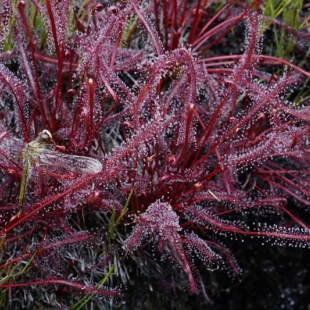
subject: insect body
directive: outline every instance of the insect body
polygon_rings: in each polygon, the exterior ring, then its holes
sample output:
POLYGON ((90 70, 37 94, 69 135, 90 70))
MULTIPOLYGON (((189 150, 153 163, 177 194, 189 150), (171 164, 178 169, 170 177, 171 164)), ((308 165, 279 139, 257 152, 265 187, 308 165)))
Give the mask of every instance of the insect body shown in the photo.
POLYGON ((47 145, 52 143, 52 137, 51 133, 47 130, 43 130, 35 140, 26 145, 22 153, 22 165, 23 169, 22 176, 21 185, 18 203, 19 213, 21 213, 22 209, 25 191, 28 181, 30 174, 31 165, 38 155, 46 149, 47 145))

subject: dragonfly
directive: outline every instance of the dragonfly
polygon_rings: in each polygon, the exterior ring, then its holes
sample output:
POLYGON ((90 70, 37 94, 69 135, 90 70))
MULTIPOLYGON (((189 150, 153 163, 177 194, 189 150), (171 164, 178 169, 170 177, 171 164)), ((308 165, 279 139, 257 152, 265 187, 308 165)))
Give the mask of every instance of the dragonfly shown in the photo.
MULTIPOLYGON (((39 133, 38 137, 24 146, 21 153, 22 175, 18 203, 18 214, 19 216, 22 212, 27 185, 31 174, 32 167, 35 163, 38 167, 44 171, 49 171, 58 175, 83 175, 96 174, 102 171, 102 164, 96 159, 83 156, 70 155, 59 152, 53 149, 56 145, 53 140, 52 135, 48 130, 45 129, 39 133)), ((17 149, 16 144, 21 144, 16 140, 7 142, 8 148, 17 149)))

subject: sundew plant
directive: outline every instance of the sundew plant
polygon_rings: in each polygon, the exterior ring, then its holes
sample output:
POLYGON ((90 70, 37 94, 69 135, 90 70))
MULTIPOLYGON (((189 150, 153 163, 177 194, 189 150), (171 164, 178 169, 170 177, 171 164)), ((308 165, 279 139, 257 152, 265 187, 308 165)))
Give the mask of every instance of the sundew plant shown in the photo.
MULTIPOLYGON (((249 4, 228 2, 222 7, 215 1, 118 1, 112 5, 105 1, 49 0, 2 1, 0 20, 1 51, 0 58, 0 235, 1 253, 0 307, 31 308, 46 305, 61 309, 107 308, 120 301, 126 287, 132 284, 135 269, 147 280, 150 275, 144 266, 151 263, 157 271, 156 278, 187 292, 198 294, 211 301, 201 274, 202 270, 216 271, 224 268, 232 276, 240 276, 241 270, 230 248, 231 239, 241 239, 245 236, 257 237, 277 245, 308 247, 310 240, 309 220, 308 216, 310 185, 309 167, 310 113, 309 99, 304 87, 309 74, 298 63, 306 64, 309 34, 302 30, 296 30, 263 16, 263 2, 256 0, 249 4), (35 139, 44 128, 52 133, 56 152, 95 158, 103 164, 102 172, 89 175, 69 175, 57 170, 57 160, 53 172, 44 169, 34 160, 28 184, 22 214, 18 214, 18 198, 22 174, 21 146, 35 139), (264 45, 266 26, 272 24, 293 35, 298 51, 296 59, 275 58, 264 45), (171 284, 162 271, 168 267, 176 271, 177 284, 171 284), (235 40, 234 33, 243 35, 235 40)), ((301 11, 300 19, 307 25, 301 11)))

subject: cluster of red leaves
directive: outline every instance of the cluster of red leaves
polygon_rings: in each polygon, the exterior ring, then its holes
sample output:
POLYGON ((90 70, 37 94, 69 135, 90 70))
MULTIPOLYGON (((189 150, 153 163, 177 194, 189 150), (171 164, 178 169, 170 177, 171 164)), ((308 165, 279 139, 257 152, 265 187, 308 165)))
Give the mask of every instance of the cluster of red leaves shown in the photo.
MULTIPOLYGON (((138 1, 120 2, 119 6, 106 8, 91 1, 77 11, 69 1, 55 1, 47 0, 43 3, 20 1, 14 8, 10 1, 4 1, 2 23, 9 33, 9 15, 14 19, 15 24, 10 35, 14 44, 10 53, 1 53, 0 84, 2 132, 16 125, 16 132, 26 141, 34 138, 43 127, 50 130, 58 144, 65 144, 68 152, 86 156, 94 156, 102 161, 104 168, 101 174, 71 181, 53 182, 53 186, 46 188, 41 175, 36 175, 32 184, 33 202, 28 201, 22 215, 14 218, 21 167, 8 157, 5 148, 1 149, 0 166, 6 176, 0 187, 1 203, 1 235, 6 236, 2 244, 3 253, 12 252, 18 237, 21 248, 8 261, 9 255, 4 254, 2 269, 36 253, 41 253, 34 260, 32 274, 38 273, 43 282, 33 280, 28 284, 57 283, 68 284, 49 261, 63 254, 65 247, 84 244, 95 237, 88 232, 82 232, 81 224, 71 225, 70 216, 78 210, 111 211, 112 206, 119 215, 131 189, 133 194, 129 202, 127 215, 123 221, 133 225, 133 229, 124 245, 132 252, 143 243, 154 243, 157 249, 178 265, 188 278, 191 292, 205 291, 193 261, 194 255, 208 266, 215 263, 222 267, 224 260, 236 275, 239 270, 229 251, 217 240, 217 234, 232 234, 262 236, 279 242, 308 245, 310 239, 309 224, 295 214, 294 207, 309 205, 309 133, 310 108, 306 100, 301 104, 290 102, 286 96, 303 79, 304 71, 282 60, 261 55, 261 33, 260 0, 249 6, 229 3, 211 17, 204 11, 207 1, 190 5, 185 2, 154 1, 144 8, 138 1), (246 22, 245 50, 243 54, 202 58, 236 25, 242 21, 246 22), (287 64, 290 68, 280 78, 260 69, 262 65, 287 64), (273 214, 264 225, 254 226, 246 221, 245 214, 251 213, 260 215, 273 214), (36 25, 44 22, 45 35, 36 25), (37 240, 29 246, 30 237, 37 240), (161 25, 161 14, 166 17, 161 25)), ((100 294, 109 298, 117 291, 105 291, 100 294)), ((99 289, 93 287, 84 293, 98 293, 99 289)), ((82 284, 77 281, 70 284, 78 290, 82 284)), ((12 288, 21 284, 11 283, 0 286, 12 288)))

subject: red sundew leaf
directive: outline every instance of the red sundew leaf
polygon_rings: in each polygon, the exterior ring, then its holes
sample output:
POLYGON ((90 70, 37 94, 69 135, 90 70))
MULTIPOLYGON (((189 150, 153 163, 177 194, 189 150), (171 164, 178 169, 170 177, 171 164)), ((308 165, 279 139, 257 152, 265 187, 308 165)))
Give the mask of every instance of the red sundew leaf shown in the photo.
POLYGON ((61 239, 49 240, 41 244, 40 245, 43 251, 61 247, 76 243, 80 243, 94 239, 93 235, 87 232, 77 232, 79 233, 72 234, 69 236, 64 237, 61 239))
POLYGON ((155 47, 157 55, 163 54, 162 53, 162 47, 161 42, 160 42, 158 37, 157 36, 155 28, 154 30, 153 28, 148 20, 148 19, 144 14, 139 8, 136 0, 133 0, 131 3, 134 8, 134 9, 141 20, 147 29, 147 30, 151 37, 155 47))
POLYGON ((225 221, 222 220, 215 216, 211 214, 208 214, 208 211, 204 210, 202 207, 198 206, 193 206, 191 207, 186 209, 186 211, 188 218, 197 223, 203 222, 207 225, 209 225, 215 229, 216 230, 231 232, 235 233, 242 232, 242 228, 241 230, 237 225, 230 224, 229 222, 225 221))
POLYGON ((176 233, 173 231, 167 231, 167 243, 169 248, 168 251, 171 251, 172 255, 172 260, 178 262, 176 263, 180 266, 187 276, 190 287, 190 292, 193 293, 197 293, 198 291, 192 270, 193 268, 185 252, 182 244, 180 241, 180 236, 176 233))
POLYGON ((63 197, 72 192, 73 192, 95 177, 95 175, 91 175, 74 184, 68 189, 59 194, 49 197, 31 206, 29 206, 29 210, 30 208, 34 209, 28 213, 23 213, 15 219, 4 226, 0 231, 0 236, 2 236, 6 234, 15 227, 23 223, 24 223, 25 220, 29 218, 37 212, 41 210, 45 207, 63 197))
POLYGON ((217 242, 209 241, 206 243, 216 249, 222 253, 221 256, 226 259, 229 264, 235 275, 239 275, 241 273, 241 269, 240 269, 230 251, 221 244, 217 242))
POLYGON ((13 95, 16 105, 15 111, 16 110, 17 111, 17 115, 16 116, 22 128, 23 132, 26 132, 26 128, 27 128, 24 115, 23 114, 23 108, 25 104, 25 103, 28 99, 28 93, 31 92, 24 82, 20 80, 2 64, 0 64, 0 80, 1 84, 5 86, 5 89, 7 89, 9 93, 13 95))
POLYGON ((0 143, 1 141, 6 135, 10 133, 10 131, 4 131, 6 132, 2 132, 0 135, 0 143))
POLYGON ((143 239, 147 236, 148 232, 146 232, 146 225, 141 225, 141 222, 140 225, 137 225, 132 232, 130 236, 126 241, 126 247, 131 250, 139 247, 143 241, 143 239))
POLYGON ((95 286, 88 285, 82 284, 76 282, 72 282, 60 279, 44 279, 46 280, 28 282, 26 283, 16 283, 4 284, 0 284, 0 288, 5 288, 24 287, 34 285, 38 285, 40 286, 49 284, 58 285, 63 285, 71 289, 72 289, 72 293, 83 294, 87 295, 94 294, 98 296, 101 296, 105 298, 111 298, 115 297, 119 294, 119 290, 115 290, 106 288, 98 288, 95 286))
POLYGON ((195 255, 201 259, 204 264, 208 264, 208 262, 210 262, 220 260, 221 257, 212 250, 205 241, 193 233, 192 234, 184 236, 183 240, 183 244, 189 249, 193 251, 194 251, 195 255))
POLYGON ((282 245, 287 244, 291 246, 295 246, 297 245, 302 247, 309 246, 310 238, 310 231, 309 227, 305 228, 294 227, 288 228, 282 226, 274 225, 272 226, 264 223, 256 227, 257 231, 251 232, 247 232, 248 235, 254 235, 258 236, 265 237, 268 242, 273 241, 274 244, 282 245))

